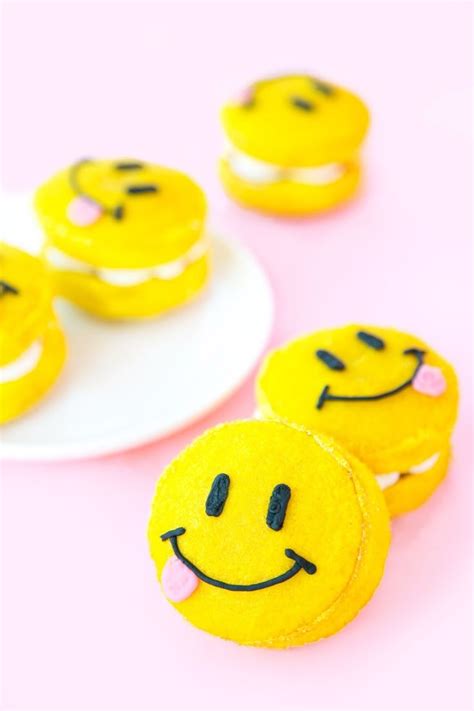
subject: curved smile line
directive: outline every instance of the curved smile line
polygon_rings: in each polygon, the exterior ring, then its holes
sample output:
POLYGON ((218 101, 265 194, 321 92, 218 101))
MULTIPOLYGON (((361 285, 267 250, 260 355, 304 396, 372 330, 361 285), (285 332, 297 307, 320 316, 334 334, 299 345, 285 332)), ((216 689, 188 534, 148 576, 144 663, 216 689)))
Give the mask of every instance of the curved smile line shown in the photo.
POLYGON ((304 570, 308 574, 313 575, 317 569, 314 564, 299 555, 291 549, 285 549, 285 555, 295 561, 293 566, 286 572, 280 575, 262 582, 247 585, 227 583, 208 576, 198 568, 181 553, 178 543, 177 538, 186 532, 186 528, 178 528, 168 531, 160 536, 163 541, 169 540, 171 544, 176 557, 202 581, 214 586, 228 590, 241 592, 261 590, 284 582, 295 576, 300 570, 304 570))
POLYGON ((411 348, 403 352, 404 355, 413 355, 417 360, 417 364, 411 377, 400 385, 390 390, 378 394, 372 395, 353 396, 335 395, 329 393, 329 385, 324 386, 316 405, 316 409, 321 409, 327 401, 372 401, 390 397, 400 392, 411 385, 418 371, 423 364, 425 352, 419 349, 411 348))

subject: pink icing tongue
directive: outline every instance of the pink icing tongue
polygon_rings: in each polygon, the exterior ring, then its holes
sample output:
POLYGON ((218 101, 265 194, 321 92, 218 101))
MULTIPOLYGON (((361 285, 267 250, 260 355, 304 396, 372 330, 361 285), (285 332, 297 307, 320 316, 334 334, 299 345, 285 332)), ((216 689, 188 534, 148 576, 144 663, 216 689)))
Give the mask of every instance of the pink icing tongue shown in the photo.
POLYGON ((440 368, 428 365, 422 365, 417 372, 413 380, 412 385, 415 390, 420 393, 435 397, 442 395, 445 391, 447 386, 445 378, 440 368))
POLYGON ((190 597, 195 590, 199 582, 199 578, 176 557, 172 556, 166 563, 163 569, 161 580, 163 590, 167 598, 173 602, 180 602, 185 600, 190 597))
POLYGON ((82 196, 78 196, 70 202, 67 208, 67 215, 72 224, 79 226, 87 226, 93 224, 101 217, 103 210, 98 204, 82 196))

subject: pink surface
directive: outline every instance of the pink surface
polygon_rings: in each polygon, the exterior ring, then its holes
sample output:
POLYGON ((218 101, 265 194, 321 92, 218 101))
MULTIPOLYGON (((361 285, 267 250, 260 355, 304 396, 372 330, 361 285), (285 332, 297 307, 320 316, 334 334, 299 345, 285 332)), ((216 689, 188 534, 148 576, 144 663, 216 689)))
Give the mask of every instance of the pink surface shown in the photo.
POLYGON ((127 155, 155 159, 192 172, 208 190, 216 229, 236 236, 255 251, 271 277, 276 295, 277 316, 272 344, 309 329, 355 321, 393 325, 418 333, 456 364, 464 391, 450 477, 425 507, 395 522, 386 575, 374 599, 351 625, 334 637, 310 647, 284 652, 240 648, 195 630, 178 616, 160 593, 144 539, 154 482, 165 464, 191 439, 213 423, 249 415, 255 406, 251 379, 232 399, 200 423, 164 441, 101 460, 63 464, 3 464, 3 702, 7 708, 181 708, 449 709, 469 707, 471 583, 470 572, 471 404, 470 371, 471 355, 469 171, 470 99, 470 6, 466 3, 328 4, 159 4, 124 3, 4 4, 4 71, 3 179, 6 189, 29 189, 58 167, 83 155, 127 155), (358 90, 373 109, 373 124, 366 152, 367 176, 365 191, 356 203, 322 218, 302 222, 267 219, 238 208, 223 196, 213 170, 221 140, 215 112, 222 99, 260 75, 296 67, 308 70, 358 90))

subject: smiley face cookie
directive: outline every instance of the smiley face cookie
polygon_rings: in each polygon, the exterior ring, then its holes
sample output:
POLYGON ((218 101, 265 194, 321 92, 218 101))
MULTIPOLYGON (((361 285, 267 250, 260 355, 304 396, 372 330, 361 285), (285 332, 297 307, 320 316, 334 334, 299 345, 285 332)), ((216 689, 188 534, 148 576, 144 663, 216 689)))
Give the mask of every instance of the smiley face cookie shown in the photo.
POLYGON ((52 294, 49 280, 43 264, 39 259, 4 243, 0 243, 0 425, 21 415, 36 403, 51 387, 57 378, 63 366, 66 350, 64 337, 52 307, 52 294))
POLYGON ((149 527, 150 550, 164 594, 180 613, 196 626, 215 635, 247 645, 282 647, 301 645, 332 634, 349 622, 368 601, 381 579, 389 542, 388 515, 382 494, 369 470, 351 455, 346 455, 328 439, 279 422, 243 421, 221 425, 206 432, 179 455, 164 472, 157 485, 149 527))
POLYGON ((458 396, 457 380, 453 368, 439 355, 417 337, 391 329, 372 326, 351 325, 346 327, 317 332, 293 341, 269 354, 258 376, 257 393, 259 412, 262 417, 294 422, 310 430, 329 434, 364 461, 375 474, 392 515, 401 514, 418 506, 426 500, 445 476, 449 460, 450 436, 456 419, 458 396))
POLYGON ((107 318, 128 318, 152 316, 182 304, 198 293, 207 281, 209 270, 209 246, 205 232, 206 202, 203 192, 189 177, 172 169, 130 160, 82 160, 55 176, 36 192, 36 208, 46 235, 44 254, 54 273, 58 293, 94 314, 107 318))
POLYGON ((360 179, 359 149, 369 126, 369 113, 363 102, 351 92, 309 75, 288 75, 257 81, 222 109, 221 118, 229 146, 226 155, 220 160, 220 177, 227 192, 243 205, 270 213, 286 215, 303 215, 327 210, 350 198, 358 187, 360 179))

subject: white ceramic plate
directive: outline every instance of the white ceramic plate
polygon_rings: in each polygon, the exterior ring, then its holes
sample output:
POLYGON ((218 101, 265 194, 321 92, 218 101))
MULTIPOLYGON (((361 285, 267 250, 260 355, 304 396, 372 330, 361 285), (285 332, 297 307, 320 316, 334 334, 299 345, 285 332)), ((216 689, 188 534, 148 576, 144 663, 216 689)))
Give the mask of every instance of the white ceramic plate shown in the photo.
MULTIPOLYGON (((69 346, 68 362, 56 385, 45 399, 26 416, 3 427, 0 432, 1 450, 3 459, 63 459, 96 456, 136 446, 172 433, 207 413, 235 391, 248 375, 261 353, 269 336, 273 313, 273 300, 267 278, 250 253, 234 242, 217 237, 214 241, 214 275, 207 290, 193 303, 152 321, 120 324, 98 321, 59 299, 57 309, 67 335, 69 346)), ((39 236, 26 198, 6 198, 1 198, 3 239, 36 252, 39 236)))

